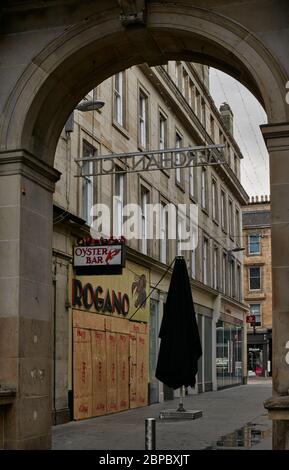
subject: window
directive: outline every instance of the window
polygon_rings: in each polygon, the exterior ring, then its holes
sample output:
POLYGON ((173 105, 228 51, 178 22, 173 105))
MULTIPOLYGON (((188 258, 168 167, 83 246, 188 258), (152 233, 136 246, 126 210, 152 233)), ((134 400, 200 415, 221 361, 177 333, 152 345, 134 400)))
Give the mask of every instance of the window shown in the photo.
POLYGON ((215 124, 214 117, 212 116, 210 116, 210 134, 213 141, 214 141, 215 137, 215 124))
POLYGON ((224 144, 224 136, 221 130, 219 130, 219 144, 224 144))
POLYGON ((167 140, 167 120, 165 116, 161 113, 159 115, 159 149, 164 149, 166 148, 167 140))
POLYGON ((139 96, 139 146, 145 150, 148 146, 148 98, 146 94, 141 90, 140 89, 139 96))
POLYGON ((201 103, 201 121, 204 127, 206 127, 206 107, 205 102, 202 98, 201 103))
POLYGON ((207 171, 205 167, 202 167, 201 182, 201 205, 203 209, 206 209, 207 207, 207 171))
POLYGON ((183 74, 183 93, 185 97, 187 102, 189 103, 189 77, 186 71, 184 69, 183 74))
POLYGON ((255 316, 255 326, 260 326, 262 325, 261 308, 261 304, 250 304, 250 314, 255 316))
POLYGON ((218 201, 217 186, 217 182, 213 177, 212 179, 212 215, 214 220, 218 220, 218 201))
POLYGON ((209 240, 205 237, 204 236, 203 243, 203 282, 204 284, 208 284, 208 269, 209 251, 209 240))
POLYGON ((113 113, 114 111, 114 121, 118 124, 122 126, 124 126, 125 122, 124 123, 125 109, 125 72, 118 72, 114 77, 113 84, 114 82, 114 108, 113 113))
POLYGON ((178 228, 177 233, 177 254, 178 256, 182 254, 182 241, 185 237, 186 222, 186 218, 185 214, 181 214, 178 210, 178 220, 177 224, 178 228))
POLYGON ((261 267, 249 267, 249 289, 252 290, 260 290, 261 288, 261 267))
POLYGON ((160 261, 164 263, 168 263, 168 213, 166 209, 165 203, 161 203, 160 218, 160 232, 161 236, 160 245, 160 261))
POLYGON ((237 240, 237 244, 241 245, 241 238, 240 221, 240 211, 237 209, 236 208, 235 215, 235 233, 237 240))
POLYGON ((195 87, 192 81, 190 79, 189 84, 189 103, 191 108, 195 111, 196 106, 195 101, 196 98, 195 93, 195 87))
POLYGON ((239 265, 237 265, 237 280, 236 285, 237 289, 236 296, 237 300, 242 301, 242 284, 241 271, 241 266, 239 265))
POLYGON ((231 200, 229 198, 229 234, 232 239, 233 235, 234 229, 233 218, 233 204, 231 200))
POLYGON ((222 262, 222 289, 223 293, 226 293, 227 289, 227 256, 225 252, 223 253, 222 262))
POLYGON ((223 190, 221 190, 221 224, 223 229, 225 230, 226 228, 226 196, 223 190))
POLYGON ((144 254, 148 254, 148 210, 147 205, 149 202, 149 191, 143 186, 141 186, 141 252, 144 254))
POLYGON ((182 70, 182 66, 180 62, 176 62, 176 83, 181 93, 183 92, 183 81, 182 70))
POLYGON ((218 249, 215 245, 213 253, 213 288, 216 289, 218 288, 218 249))
POLYGON ((249 255, 256 255, 260 254, 260 234, 257 234, 253 235, 249 235, 248 244, 248 249, 249 255))
POLYGON ((123 173, 120 172, 115 174, 115 196, 116 196, 114 200, 115 204, 115 208, 114 229, 114 236, 119 237, 123 235, 122 230, 123 216, 124 194, 124 179, 125 177, 123 173))
POLYGON ((191 166, 189 170, 189 184, 190 196, 194 198, 195 196, 195 170, 193 166, 191 166))
MULTIPOLYGON (((175 178, 176 176, 176 182, 179 184, 181 184, 181 169, 180 167, 176 167, 175 178)), ((181 148, 182 146, 182 138, 177 132, 176 134, 176 148, 181 148)), ((177 153, 175 162, 177 165, 181 163, 181 158, 180 153, 177 153)))
MULTIPOLYGON (((165 149, 167 146, 167 120, 165 116, 161 113, 159 115, 159 149, 165 149)), ((166 162, 165 158, 165 154, 162 154, 163 165, 165 166, 165 162, 166 162)))
MULTIPOLYGON (((83 161, 83 167, 82 171, 84 175, 89 175, 83 177, 83 218, 87 224, 92 224, 92 217, 90 214, 94 201, 94 187, 93 189, 94 183, 93 176, 90 175, 93 173, 93 161, 83 161)), ((96 152, 95 148, 85 141, 83 141, 83 158, 93 157, 96 152)))
POLYGON ((235 273, 235 261, 236 260, 232 259, 229 264, 229 268, 230 282, 229 281, 230 287, 230 295, 235 298, 236 296, 236 290, 235 273))
POLYGON ((201 113, 202 115, 201 110, 201 96, 198 90, 196 88, 195 92, 196 100, 196 112, 197 116, 201 121, 201 113))
POLYGON ((234 171, 236 176, 238 177, 238 158, 236 154, 234 154, 234 171))
POLYGON ((196 277, 196 247, 195 249, 191 251, 191 275, 194 280, 196 277))

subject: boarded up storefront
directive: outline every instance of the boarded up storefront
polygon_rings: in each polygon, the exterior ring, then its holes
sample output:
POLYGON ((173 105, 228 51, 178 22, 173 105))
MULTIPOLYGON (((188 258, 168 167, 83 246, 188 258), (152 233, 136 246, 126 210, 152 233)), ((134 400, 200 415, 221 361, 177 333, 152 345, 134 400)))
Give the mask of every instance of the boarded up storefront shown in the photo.
MULTIPOLYGON (((140 290, 136 285, 138 281, 136 273, 140 272, 139 278, 143 276, 140 285, 143 285, 144 277, 149 281, 147 272, 134 264, 134 271, 130 270, 129 275, 115 276, 82 276, 77 278, 77 286, 78 292, 73 295, 73 401, 74 419, 78 420, 148 405, 148 329, 146 321, 148 317, 149 301, 140 311, 141 318, 137 321, 129 320, 138 307, 140 290), (127 312, 120 315, 114 305, 114 299, 118 299, 120 306, 123 302, 124 292, 128 299, 123 304, 127 312), (103 311, 105 303, 110 312, 102 311, 102 314, 96 311, 100 305, 103 311), (84 290, 88 283, 91 287, 84 290)), ((147 282, 146 292, 148 293, 149 282, 147 282)), ((142 300, 145 292, 142 292, 142 300)))

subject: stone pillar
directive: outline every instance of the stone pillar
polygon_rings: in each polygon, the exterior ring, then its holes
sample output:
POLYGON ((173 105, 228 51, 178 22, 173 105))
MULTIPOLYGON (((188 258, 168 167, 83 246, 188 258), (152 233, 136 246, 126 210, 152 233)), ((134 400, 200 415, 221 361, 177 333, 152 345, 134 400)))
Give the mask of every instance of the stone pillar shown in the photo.
POLYGON ((269 152, 270 163, 271 204, 272 268, 272 277, 273 299, 272 323, 273 361, 272 367, 273 377, 273 397, 265 402, 265 406, 268 410, 269 416, 273 421, 273 449, 289 449, 289 328, 289 123, 260 126, 269 152))
POLYGON ((21 150, 0 153, 0 328, 0 385, 16 387, 16 395, 12 405, 5 410, 4 437, 4 448, 9 449, 49 449, 51 444, 51 361, 52 271, 51 263, 52 253, 52 236, 53 220, 52 199, 55 183, 59 177, 59 172, 33 156, 21 150))

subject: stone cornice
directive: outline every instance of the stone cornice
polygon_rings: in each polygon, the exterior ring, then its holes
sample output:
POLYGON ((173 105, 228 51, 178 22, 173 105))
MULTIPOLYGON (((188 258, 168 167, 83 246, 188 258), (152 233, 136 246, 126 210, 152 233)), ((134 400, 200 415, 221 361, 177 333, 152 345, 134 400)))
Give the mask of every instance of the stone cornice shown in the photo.
POLYGON ((260 126, 262 134, 266 144, 267 144, 268 140, 273 139, 278 139, 289 138, 289 122, 283 122, 285 123, 281 123, 265 124, 260 126))
POLYGON ((0 176, 21 175, 33 181, 39 185, 52 192, 54 192, 55 183, 59 180, 61 173, 46 163, 25 150, 20 149, 10 150, 11 151, 4 150, 0 151, 0 176))

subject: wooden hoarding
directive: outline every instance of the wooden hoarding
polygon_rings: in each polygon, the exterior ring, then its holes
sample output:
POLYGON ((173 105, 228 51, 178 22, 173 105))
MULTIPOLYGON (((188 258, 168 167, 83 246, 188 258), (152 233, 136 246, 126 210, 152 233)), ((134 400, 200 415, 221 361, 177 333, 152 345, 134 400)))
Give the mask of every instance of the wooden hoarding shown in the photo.
POLYGON ((131 332, 130 337, 130 342, 129 365, 130 375, 129 384, 130 406, 130 408, 136 408, 137 406, 137 334, 131 332))
POLYGON ((74 406, 74 419, 81 419, 143 406, 147 405, 148 369, 148 354, 147 325, 113 317, 78 311, 73 311, 73 378, 74 406))
POLYGON ((117 337, 116 333, 110 332, 106 332, 106 346, 107 368, 107 412, 112 413, 117 411, 117 337))
POLYGON ((104 331, 91 330, 91 338, 92 360, 92 416, 97 416, 106 414, 107 410, 107 376, 106 353, 106 335, 104 331))
POLYGON ((117 410, 120 411, 127 410, 129 407, 129 334, 119 334, 118 332, 117 337, 117 410))
POLYGON ((74 346, 73 355, 74 359, 73 380, 74 404, 74 419, 78 420, 79 419, 87 418, 92 416, 92 370, 91 363, 92 365, 91 356, 91 335, 89 330, 78 328, 73 328, 74 346))
POLYGON ((137 334, 137 391, 136 402, 138 407, 146 406, 148 401, 148 349, 147 334, 137 334))

